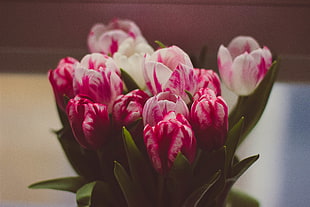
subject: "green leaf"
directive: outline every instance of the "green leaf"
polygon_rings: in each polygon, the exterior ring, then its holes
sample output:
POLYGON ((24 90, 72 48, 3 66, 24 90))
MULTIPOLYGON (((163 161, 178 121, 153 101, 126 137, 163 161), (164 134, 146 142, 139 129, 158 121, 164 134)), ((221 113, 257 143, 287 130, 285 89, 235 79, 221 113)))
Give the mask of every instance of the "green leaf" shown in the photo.
POLYGON ((131 90, 139 89, 139 87, 137 83, 135 81, 126 71, 121 68, 120 71, 121 69, 121 75, 122 79, 124 82, 126 86, 128 91, 133 91, 131 90))
POLYGON ((115 195, 108 184, 102 181, 93 181, 95 182, 88 183, 83 186, 77 191, 76 196, 77 203, 79 207, 95 207, 100 206, 105 207, 116 207, 120 205, 117 198, 115 198, 115 195))
POLYGON ((126 171, 121 164, 116 161, 115 160, 114 170, 114 174, 116 178, 127 202, 128 207, 144 206, 148 206, 149 202, 146 201, 144 197, 140 195, 138 190, 137 192, 137 187, 132 181, 130 177, 127 173, 126 171))
POLYGON ((229 126, 233 126, 239 121, 241 117, 245 117, 244 130, 242 134, 240 139, 239 144, 245 139, 248 134, 254 127, 257 123, 262 115, 268 101, 273 85, 275 81, 278 70, 278 62, 274 61, 271 67, 266 75, 262 81, 254 92, 254 93, 248 96, 239 96, 239 98, 236 106, 229 116, 229 126))
POLYGON ((89 181, 92 180, 96 180, 100 178, 100 168, 98 158, 96 152, 82 148, 79 144, 75 139, 73 134, 72 133, 71 128, 64 128, 58 132, 58 139, 66 155, 66 156, 74 170, 78 173, 77 174, 83 177, 89 181))
POLYGON ((214 174, 220 170, 221 170, 221 175, 225 175, 226 177, 226 168, 225 170, 226 156, 227 152, 226 151, 226 145, 218 150, 210 152, 205 151, 201 151, 199 154, 199 159, 196 164, 195 166, 194 173, 195 182, 194 182, 196 187, 201 186, 202 183, 206 183, 214 174))
POLYGON ((166 48, 166 45, 164 44, 160 41, 156 40, 155 43, 161 48, 166 48))
POLYGON ((215 203, 217 198, 225 187, 226 181, 227 172, 226 165, 226 159, 227 153, 226 146, 224 146, 218 150, 211 152, 207 152, 203 151, 200 156, 200 159, 195 170, 194 178, 194 182, 196 187, 200 187, 202 183, 206 183, 216 172, 221 171, 221 174, 219 178, 216 182, 208 191, 203 197, 200 202, 198 206, 211 206, 215 203))
POLYGON ((250 196, 240 191, 234 189, 229 192, 227 200, 227 206, 236 207, 259 207, 259 203, 257 200, 250 196))
POLYGON ((179 207, 182 203, 183 202, 186 195, 190 193, 189 191, 191 182, 192 182, 191 177, 192 179, 192 171, 190 163, 182 153, 179 153, 176 158, 167 176, 167 184, 169 196, 168 195, 170 202, 170 206, 174 206, 179 207))
POLYGON ((193 102, 193 96, 189 91, 185 90, 185 92, 187 95, 190 101, 191 102, 187 105, 191 105, 193 102))
POLYGON ((34 189, 51 189, 65 191, 76 193, 78 189, 86 183, 86 180, 82 177, 64 177, 66 178, 61 178, 44 181, 35 183, 29 186, 29 188, 34 189))
POLYGON ((241 161, 234 166, 232 170, 232 176, 234 180, 236 180, 251 166, 254 162, 258 160, 259 156, 260 155, 254 155, 256 156, 252 156, 245 159, 241 161))
POLYGON ((241 117, 241 118, 238 123, 235 124, 229 132, 227 137, 226 144, 227 155, 226 158, 226 168, 228 171, 228 173, 230 173, 232 164, 234 157, 235 152, 237 148, 244 124, 244 117, 241 117))
POLYGON ((124 145, 126 152, 128 160, 130 172, 130 174, 132 178, 133 183, 134 183, 138 186, 140 191, 142 188, 141 194, 146 194, 149 199, 153 196, 155 195, 155 177, 152 169, 153 169, 149 162, 146 161, 145 158, 139 150, 134 141, 131 135, 128 130, 124 127, 123 128, 123 133, 124 145))
POLYGON ((183 207, 197 207, 199 203, 203 197, 208 191, 215 183, 220 177, 221 171, 218 171, 211 177, 207 183, 197 189, 192 193, 188 196, 183 205, 183 207))

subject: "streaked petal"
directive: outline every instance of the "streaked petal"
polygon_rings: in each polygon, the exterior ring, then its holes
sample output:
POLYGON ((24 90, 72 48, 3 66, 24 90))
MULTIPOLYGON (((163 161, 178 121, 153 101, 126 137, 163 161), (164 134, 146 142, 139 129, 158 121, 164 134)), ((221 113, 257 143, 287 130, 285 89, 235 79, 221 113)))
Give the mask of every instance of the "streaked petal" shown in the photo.
POLYGON ((229 43, 228 48, 229 51, 233 59, 242 54, 246 52, 249 53, 261 47, 259 46, 258 42, 252 37, 248 36, 237 36, 229 43))

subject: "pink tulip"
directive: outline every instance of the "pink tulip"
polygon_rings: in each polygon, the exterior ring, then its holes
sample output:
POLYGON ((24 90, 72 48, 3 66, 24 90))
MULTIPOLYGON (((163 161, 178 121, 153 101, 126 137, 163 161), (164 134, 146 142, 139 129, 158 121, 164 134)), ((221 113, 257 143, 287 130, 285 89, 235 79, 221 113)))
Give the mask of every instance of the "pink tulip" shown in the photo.
POLYGON ((202 149, 210 151, 218 149, 223 146, 226 140, 227 133, 228 127, 228 107, 226 103, 220 96, 216 96, 213 90, 207 88, 203 89, 203 87, 198 93, 200 95, 194 94, 194 101, 192 105, 190 114, 191 118, 191 123, 195 133, 199 145, 202 149))
POLYGON ((123 20, 115 19, 106 25, 99 23, 95 24, 92 28, 88 36, 88 45, 90 52, 98 52, 104 54, 108 54, 112 56, 117 51, 119 46, 123 41, 129 37, 135 38, 138 37, 142 37, 141 31, 137 25, 133 21, 127 20, 123 20))
POLYGON ((218 76, 213 70, 199 69, 194 69, 194 72, 197 79, 197 87, 198 91, 200 88, 209 88, 213 90, 217 96, 221 95, 221 84, 220 80, 218 76))
POLYGON ((221 45, 218 52, 218 65, 220 74, 223 81, 228 88, 237 94, 242 96, 246 96, 251 94, 256 88, 262 80, 266 74, 272 63, 272 56, 270 50, 266 47, 260 48, 257 42, 251 37, 239 36, 232 40, 227 48, 221 45))
POLYGON ((185 102, 178 96, 168 91, 166 92, 162 92, 150 98, 145 104, 143 109, 143 113, 142 113, 144 125, 148 124, 151 126, 153 126, 164 118, 166 114, 170 112, 170 111, 174 111, 177 114, 183 114, 187 119, 189 116, 189 111, 187 106, 185 102))
MULTIPOLYGON (((100 55, 106 59, 105 63, 89 63, 93 61, 84 61, 82 58, 81 64, 77 64, 75 68, 73 83, 74 94, 80 94, 85 95, 95 102, 107 105, 109 113, 112 112, 112 107, 115 100, 118 95, 122 94, 123 88, 123 83, 116 71, 117 69, 112 59, 109 57, 100 55)), ((88 60, 92 59, 87 57, 88 60)))
POLYGON ((145 103, 149 97, 144 91, 138 89, 133 91, 132 91, 125 95, 121 95, 115 100, 113 108, 113 112, 112 112, 115 124, 121 126, 127 126, 141 118, 142 118, 142 113, 143 107, 145 103))
POLYGON ((165 116, 163 120, 159 122, 154 126, 146 125, 144 129, 144 141, 149 156, 156 171, 161 174, 165 174, 169 171, 173 164, 177 155, 181 152, 189 161, 191 164, 194 160, 196 149, 196 140, 193 132, 188 122, 185 117, 181 114, 177 114, 177 116, 175 112, 170 112, 165 116))
POLYGON ((61 108, 64 112, 66 108, 66 102, 64 98, 64 96, 68 97, 69 98, 73 98, 74 96, 73 88, 72 84, 74 65, 79 62, 75 59, 71 57, 67 57, 60 60, 56 69, 48 71, 48 77, 53 89, 57 105, 61 108))
POLYGON ((157 94, 163 91, 170 91, 180 96, 188 103, 189 99, 185 91, 190 91, 188 92, 194 93, 196 89, 197 82, 194 73, 193 66, 189 57, 185 52, 178 47, 172 46, 168 48, 163 48, 156 51, 151 56, 147 55, 144 62, 144 77, 148 88, 152 94, 157 94))
POLYGON ((74 135, 78 143, 83 147, 89 149, 95 150, 100 148, 107 142, 110 130, 110 124, 107 106, 103 104, 95 103, 88 99, 81 96, 77 96, 73 99, 70 99, 67 106, 67 113, 70 124, 74 135))

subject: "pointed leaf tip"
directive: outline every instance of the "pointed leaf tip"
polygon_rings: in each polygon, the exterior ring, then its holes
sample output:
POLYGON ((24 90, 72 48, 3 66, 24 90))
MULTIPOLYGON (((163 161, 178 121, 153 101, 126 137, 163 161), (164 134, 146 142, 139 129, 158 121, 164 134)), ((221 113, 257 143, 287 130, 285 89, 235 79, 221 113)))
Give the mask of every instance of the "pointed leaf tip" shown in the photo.
POLYGON ((78 189, 86 183, 86 180, 82 177, 64 177, 66 178, 61 178, 49 180, 44 181, 35 183, 29 186, 28 188, 33 189, 51 189, 64 191, 76 193, 78 189))

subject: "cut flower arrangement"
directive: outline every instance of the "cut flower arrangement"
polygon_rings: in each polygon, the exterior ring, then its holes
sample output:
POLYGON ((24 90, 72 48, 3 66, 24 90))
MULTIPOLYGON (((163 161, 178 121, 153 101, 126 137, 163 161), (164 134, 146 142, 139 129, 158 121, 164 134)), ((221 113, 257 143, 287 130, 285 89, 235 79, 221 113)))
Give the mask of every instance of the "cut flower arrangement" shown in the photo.
POLYGON ((277 62, 272 60, 272 54, 267 47, 261 47, 254 38, 247 36, 239 36, 233 39, 227 47, 220 45, 218 52, 218 69, 220 77, 212 70, 195 67, 187 53, 177 46, 166 46, 157 40, 158 47, 155 51, 143 36, 139 27, 133 21, 115 19, 107 25, 97 24, 92 27, 88 37, 89 53, 79 61, 71 57, 62 58, 55 69, 49 71, 48 77, 54 92, 62 128, 55 133, 70 163, 78 176, 49 180, 32 184, 29 188, 45 188, 72 192, 76 194, 77 206, 107 206, 111 207, 126 206, 134 207, 147 206, 152 207, 167 206, 175 207, 184 206, 188 207, 259 206, 258 202, 246 194, 232 189, 233 183, 258 159, 258 155, 240 159, 234 153, 261 117, 265 107, 276 76, 277 62), (221 81, 229 89, 239 96, 237 103, 233 109, 229 110, 227 104, 221 94, 221 81))

